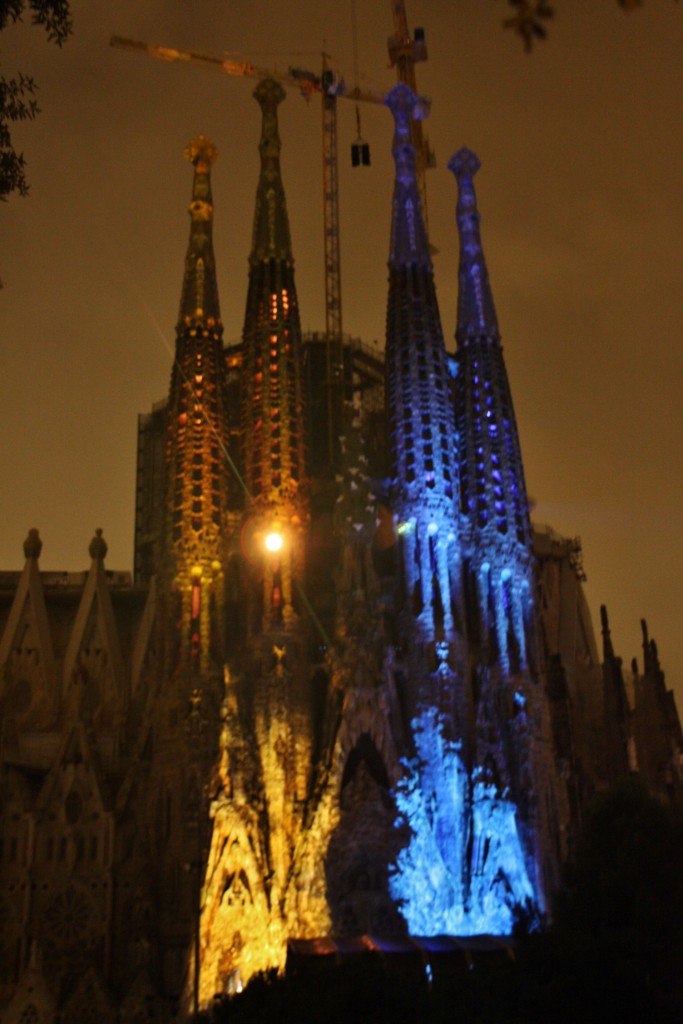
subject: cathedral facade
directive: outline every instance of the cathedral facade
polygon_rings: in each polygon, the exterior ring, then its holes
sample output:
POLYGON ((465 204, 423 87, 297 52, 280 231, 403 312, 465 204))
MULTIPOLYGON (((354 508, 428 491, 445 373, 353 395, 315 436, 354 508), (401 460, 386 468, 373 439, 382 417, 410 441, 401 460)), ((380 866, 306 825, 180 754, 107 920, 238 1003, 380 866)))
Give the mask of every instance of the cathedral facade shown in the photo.
POLYGON ((194 170, 189 232, 169 396, 140 419, 136 503, 135 575, 108 572, 102 530, 92 538, 88 573, 41 574, 39 531, 29 531, 22 574, 0 573, 1 760, 0 823, 0 1022, 123 1021, 167 1020, 242 987, 258 971, 285 965, 289 943, 369 936, 368 942, 432 936, 509 936, 519 913, 546 919, 587 798, 636 771, 663 800, 681 799, 683 739, 673 699, 643 624, 643 663, 626 676, 612 648, 605 609, 600 657, 583 595, 579 543, 531 525, 517 428, 482 244, 474 180, 480 161, 465 148, 453 156, 460 252, 455 356, 446 351, 417 184, 409 127, 416 97, 401 83, 389 93, 395 167, 385 357, 348 338, 332 364, 324 339, 301 332, 291 239, 279 159, 278 107, 285 93, 270 79, 254 90, 263 120, 243 337, 239 345, 224 347, 213 245, 212 144, 199 136, 186 152, 194 170), (325 401, 333 381, 344 402, 325 401))

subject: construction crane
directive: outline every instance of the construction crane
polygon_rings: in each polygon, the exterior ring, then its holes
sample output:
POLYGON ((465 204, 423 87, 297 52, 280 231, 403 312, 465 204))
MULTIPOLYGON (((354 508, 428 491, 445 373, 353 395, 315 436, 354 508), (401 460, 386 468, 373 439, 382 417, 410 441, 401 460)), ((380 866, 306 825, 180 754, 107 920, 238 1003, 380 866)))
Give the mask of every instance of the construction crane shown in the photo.
MULTIPOLYGON (((390 0, 394 27, 394 34, 388 38, 388 46, 390 65, 396 68, 398 80, 409 86, 415 95, 419 95, 417 90, 415 64, 428 58, 424 32, 423 28, 416 28, 412 36, 408 27, 405 0, 390 0)), ((435 156, 423 131, 421 121, 425 115, 420 116, 419 108, 411 120, 411 141, 415 150, 417 182, 421 201, 425 227, 428 235, 428 212, 426 186, 426 170, 435 166, 435 156)))
MULTIPOLYGON (((110 41, 112 46, 171 63, 190 63, 233 76, 263 79, 272 77, 288 88, 295 88, 306 98, 319 93, 322 101, 322 160, 326 345, 327 400, 328 408, 328 447, 331 466, 336 460, 336 425, 341 423, 343 400, 343 338, 341 281, 337 127, 337 98, 356 102, 383 103, 384 95, 377 92, 347 87, 343 78, 328 67, 328 55, 324 54, 321 74, 291 66, 286 72, 254 66, 249 60, 234 60, 201 51, 187 51, 133 40, 113 35, 110 41)), ((430 101, 422 96, 416 104, 414 116, 417 122, 429 114, 430 101)), ((365 147, 358 163, 369 163, 365 147)))

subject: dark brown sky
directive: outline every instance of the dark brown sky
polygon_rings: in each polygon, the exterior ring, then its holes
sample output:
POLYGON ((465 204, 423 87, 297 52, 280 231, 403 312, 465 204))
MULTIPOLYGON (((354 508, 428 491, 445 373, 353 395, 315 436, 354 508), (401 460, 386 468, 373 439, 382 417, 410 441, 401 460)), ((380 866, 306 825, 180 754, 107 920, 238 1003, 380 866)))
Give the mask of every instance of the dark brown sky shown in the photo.
MULTIPOLYGON (((454 335, 457 255, 454 221, 455 186, 444 165, 463 143, 478 152, 483 164, 477 179, 483 233, 536 519, 582 539, 594 622, 601 602, 608 604, 617 648, 627 662, 639 652, 639 618, 646 617, 683 708, 683 547, 681 540, 683 489, 683 259, 683 7, 672 0, 648 0, 643 9, 627 16, 614 3, 562 0, 550 37, 530 58, 501 26, 503 0, 407 0, 410 23, 425 27, 430 59, 418 69, 420 88, 434 100, 428 131, 440 165, 429 176, 431 238, 438 248, 436 275, 445 335, 454 335)), ((196 132, 207 134, 222 153, 214 169, 215 243, 226 338, 241 334, 257 163, 259 120, 252 82, 145 59, 108 48, 111 32, 184 48, 240 52, 263 65, 296 63, 319 70, 322 41, 348 79, 354 79, 350 0, 119 0, 105 4, 75 0, 75 35, 60 52, 26 25, 0 36, 2 71, 24 70, 39 80, 42 117, 15 134, 28 158, 32 196, 0 208, 1 325, 0 568, 20 568, 26 529, 38 525, 44 540, 42 567, 84 569, 93 529, 102 526, 109 544, 109 568, 131 568, 136 416, 166 394, 187 235, 191 171, 181 152, 196 132)), ((347 154, 356 129, 353 104, 341 104, 340 130, 344 327, 367 340, 383 340, 391 186, 390 115, 380 107, 362 110, 362 130, 372 149, 372 168, 352 171, 347 154)), ((281 109, 283 160, 304 329, 323 327, 320 106, 291 93, 281 109)), ((389 0, 358 0, 358 57, 364 83, 383 90, 394 84, 385 54, 391 24, 389 0)))

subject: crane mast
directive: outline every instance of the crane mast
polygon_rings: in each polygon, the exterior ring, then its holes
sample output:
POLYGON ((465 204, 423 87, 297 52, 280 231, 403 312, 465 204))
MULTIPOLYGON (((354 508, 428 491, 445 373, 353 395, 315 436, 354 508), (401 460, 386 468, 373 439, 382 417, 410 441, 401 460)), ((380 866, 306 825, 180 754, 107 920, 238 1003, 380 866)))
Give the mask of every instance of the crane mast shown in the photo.
MULTIPOLYGON (((337 97, 324 88, 322 96, 323 203, 326 336, 326 364, 328 419, 328 453, 331 465, 336 461, 337 433, 335 425, 340 424, 343 411, 343 384, 344 380, 340 242, 337 134, 337 97)), ((331 75, 324 56, 323 73, 323 85, 331 75)))

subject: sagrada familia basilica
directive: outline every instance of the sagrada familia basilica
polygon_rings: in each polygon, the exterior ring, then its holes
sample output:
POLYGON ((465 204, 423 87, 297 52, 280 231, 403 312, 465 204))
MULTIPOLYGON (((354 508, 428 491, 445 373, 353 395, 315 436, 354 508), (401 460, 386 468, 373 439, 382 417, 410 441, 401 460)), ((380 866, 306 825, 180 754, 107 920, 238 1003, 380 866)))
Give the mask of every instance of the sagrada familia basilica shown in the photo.
POLYGON ((262 113, 261 156, 242 341, 224 346, 213 244, 212 143, 200 136, 186 150, 193 169, 190 227, 168 398, 139 419, 135 576, 106 569, 106 538, 96 530, 88 573, 41 573, 39 531, 28 531, 23 573, 0 573, 0 1022, 161 1022, 243 987, 257 971, 284 967, 290 949, 323 950, 332 942, 363 939, 368 948, 428 937, 509 936, 518 913, 551 917, 560 868, 575 838, 586 801, 626 774, 638 773, 661 800, 681 800, 683 739, 675 706, 643 623, 643 659, 624 672, 602 610, 602 653, 598 652, 583 592, 579 542, 531 525, 518 432, 481 239, 475 180, 480 161, 465 148, 451 157, 460 251, 455 355, 446 350, 416 178, 409 122, 416 96, 402 83, 389 92, 395 166, 384 355, 348 337, 331 367, 324 337, 301 332, 277 120, 283 87, 267 79, 254 92, 262 113))

